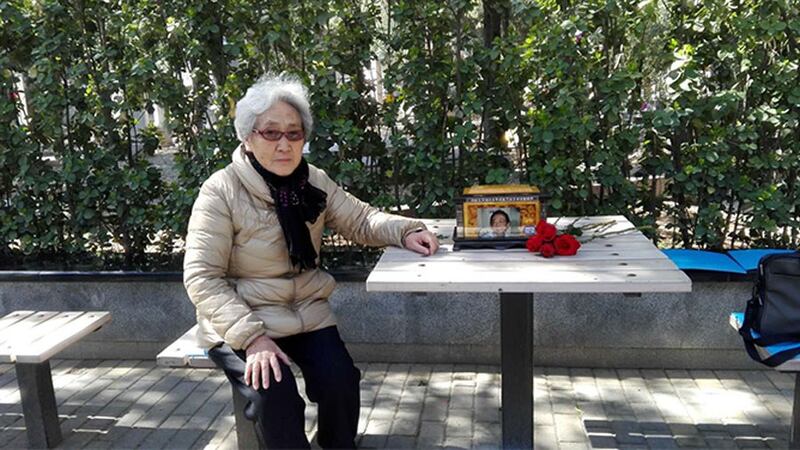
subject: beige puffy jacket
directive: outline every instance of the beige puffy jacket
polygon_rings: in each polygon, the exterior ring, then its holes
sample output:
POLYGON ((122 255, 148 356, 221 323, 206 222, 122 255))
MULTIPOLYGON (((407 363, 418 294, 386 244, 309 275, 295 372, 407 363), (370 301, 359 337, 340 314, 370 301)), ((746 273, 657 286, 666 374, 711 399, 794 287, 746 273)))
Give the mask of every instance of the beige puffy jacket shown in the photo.
MULTIPOLYGON (((196 307, 199 330, 197 338, 200 345, 208 349, 223 341, 235 349, 244 349, 258 336, 265 333, 271 337, 281 337, 319 329, 336 324, 327 300, 336 283, 331 275, 319 269, 300 272, 291 264, 284 238, 267 185, 251 165, 241 146, 234 152, 232 164, 214 174, 204 183, 194 204, 188 228, 184 266, 184 283, 189 297, 196 307)), ((405 234, 424 226, 421 222, 381 212, 344 191, 320 169, 309 165, 309 183, 327 193, 327 207, 313 224, 308 225, 313 245, 319 255, 323 229, 327 226, 353 241, 370 246, 402 245, 405 234)))

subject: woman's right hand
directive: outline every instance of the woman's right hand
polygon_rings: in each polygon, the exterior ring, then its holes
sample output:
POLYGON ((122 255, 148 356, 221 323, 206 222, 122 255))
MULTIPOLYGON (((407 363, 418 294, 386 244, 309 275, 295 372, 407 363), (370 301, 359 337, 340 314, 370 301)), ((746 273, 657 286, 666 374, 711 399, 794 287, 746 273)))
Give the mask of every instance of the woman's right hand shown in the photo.
POLYGON ((291 365, 288 357, 278 346, 272 339, 265 335, 261 335, 251 342, 246 349, 246 367, 244 377, 245 384, 252 386, 257 391, 261 385, 265 389, 269 389, 270 377, 270 370, 273 371, 276 382, 280 382, 282 373, 279 362, 279 359, 287 365, 291 365))

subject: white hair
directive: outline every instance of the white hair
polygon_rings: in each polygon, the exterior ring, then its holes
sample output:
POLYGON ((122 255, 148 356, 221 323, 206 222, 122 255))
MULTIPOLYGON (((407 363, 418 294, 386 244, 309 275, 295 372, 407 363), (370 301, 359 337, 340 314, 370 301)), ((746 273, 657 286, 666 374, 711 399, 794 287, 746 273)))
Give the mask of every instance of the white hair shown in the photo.
POLYGON ((257 117, 273 106, 277 101, 284 101, 293 107, 300 114, 306 141, 310 138, 313 127, 313 119, 311 115, 307 89, 298 78, 285 74, 279 75, 265 75, 249 88, 244 97, 237 102, 234 123, 238 139, 243 142, 249 137, 252 132, 257 117))

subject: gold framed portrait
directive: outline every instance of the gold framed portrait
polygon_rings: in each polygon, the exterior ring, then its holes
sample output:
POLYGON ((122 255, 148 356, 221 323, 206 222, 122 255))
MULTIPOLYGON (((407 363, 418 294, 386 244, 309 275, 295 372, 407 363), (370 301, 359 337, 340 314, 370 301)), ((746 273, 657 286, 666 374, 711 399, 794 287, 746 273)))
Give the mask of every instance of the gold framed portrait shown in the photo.
POLYGON ((458 199, 457 206, 456 228, 454 238, 457 247, 469 247, 468 243, 484 243, 491 247, 507 247, 522 243, 535 233, 535 226, 543 216, 542 207, 542 195, 537 187, 528 185, 479 185, 464 189, 463 196, 458 199))

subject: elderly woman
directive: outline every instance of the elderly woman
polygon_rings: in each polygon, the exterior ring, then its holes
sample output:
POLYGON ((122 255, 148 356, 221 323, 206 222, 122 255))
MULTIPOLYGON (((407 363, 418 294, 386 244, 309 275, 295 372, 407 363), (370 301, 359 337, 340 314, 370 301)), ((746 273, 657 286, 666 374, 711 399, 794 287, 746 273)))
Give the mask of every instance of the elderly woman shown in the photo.
POLYGON ((304 407, 290 365, 296 363, 304 375, 308 398, 318 403, 318 444, 324 448, 354 448, 360 407, 359 383, 360 374, 340 337, 328 299, 336 285, 332 276, 318 268, 322 231, 327 226, 354 242, 374 246, 397 245, 427 256, 437 252, 438 239, 418 221, 378 211, 343 190, 321 170, 307 163, 301 155, 304 144, 312 134, 313 124, 306 88, 292 77, 266 77, 251 87, 236 105, 235 129, 241 144, 233 153, 232 162, 205 181, 195 202, 189 223, 184 264, 184 281, 189 297, 196 307, 200 344, 208 349, 209 357, 224 370, 232 385, 250 400, 244 412, 254 423, 261 444, 268 448, 310 448, 304 432, 304 407))

